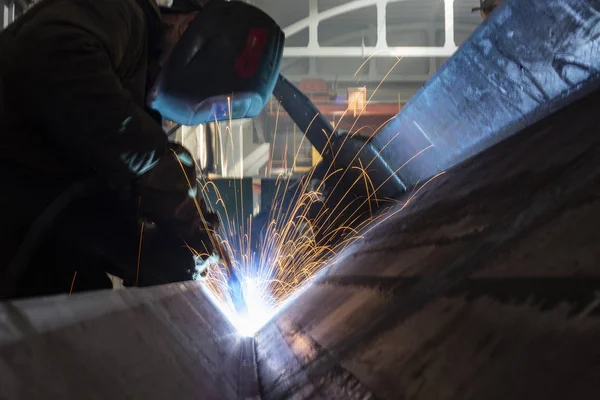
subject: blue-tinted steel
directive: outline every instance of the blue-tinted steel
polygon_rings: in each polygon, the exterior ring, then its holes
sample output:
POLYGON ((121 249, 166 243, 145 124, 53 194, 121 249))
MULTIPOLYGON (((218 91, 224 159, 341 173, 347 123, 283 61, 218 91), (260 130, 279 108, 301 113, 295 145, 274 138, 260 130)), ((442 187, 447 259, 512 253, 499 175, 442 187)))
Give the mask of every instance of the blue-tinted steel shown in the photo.
POLYGON ((381 154, 395 171, 421 151, 428 148, 398 172, 404 182, 413 185, 472 156, 548 115, 586 93, 599 87, 600 49, 600 1, 570 0, 522 0, 503 2, 412 99, 397 117, 386 126, 375 139, 375 146, 380 149, 387 145, 381 154))

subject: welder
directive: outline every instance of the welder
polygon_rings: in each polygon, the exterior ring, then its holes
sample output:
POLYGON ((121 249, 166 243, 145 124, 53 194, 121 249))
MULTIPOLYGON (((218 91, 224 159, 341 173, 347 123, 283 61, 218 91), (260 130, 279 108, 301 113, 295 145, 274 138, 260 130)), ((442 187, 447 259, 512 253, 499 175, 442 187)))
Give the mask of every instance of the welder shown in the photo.
POLYGON ((44 0, 36 5, 0 34, 0 201, 0 277, 5 297, 18 297, 111 287, 107 273, 122 278, 127 285, 150 285, 192 279, 197 261, 215 252, 212 233, 217 223, 215 216, 207 212, 198 189, 194 159, 186 149, 168 141, 162 127, 163 119, 187 125, 256 116, 264 106, 278 77, 284 39, 281 29, 263 12, 245 3, 201 0, 175 0, 167 4, 153 0, 44 0))

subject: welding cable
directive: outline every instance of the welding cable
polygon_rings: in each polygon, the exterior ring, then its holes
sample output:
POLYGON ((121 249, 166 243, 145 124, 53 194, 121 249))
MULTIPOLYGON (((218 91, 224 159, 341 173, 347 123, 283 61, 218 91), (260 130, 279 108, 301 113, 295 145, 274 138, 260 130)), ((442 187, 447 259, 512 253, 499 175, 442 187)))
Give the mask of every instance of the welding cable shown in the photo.
POLYGON ((63 192, 49 205, 45 208, 39 217, 35 220, 8 266, 0 290, 0 299, 7 299, 15 296, 17 291, 17 284, 27 271, 32 259, 37 252, 43 240, 59 217, 70 204, 76 201, 90 196, 106 189, 106 185, 99 177, 92 177, 76 182, 70 186, 63 192))

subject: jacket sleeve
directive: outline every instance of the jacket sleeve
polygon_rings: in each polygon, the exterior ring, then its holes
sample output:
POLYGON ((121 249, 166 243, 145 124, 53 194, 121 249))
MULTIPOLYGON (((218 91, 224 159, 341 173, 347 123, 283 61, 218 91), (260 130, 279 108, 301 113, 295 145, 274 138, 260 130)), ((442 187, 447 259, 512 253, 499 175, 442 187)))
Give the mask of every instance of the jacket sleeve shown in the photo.
POLYGON ((153 217, 187 237, 193 236, 198 217, 193 195, 188 186, 188 181, 195 187, 196 181, 195 168, 187 168, 187 176, 182 172, 180 156, 191 158, 186 150, 178 147, 173 151, 160 125, 136 103, 131 93, 123 87, 120 76, 135 73, 140 71, 127 71, 128 65, 137 65, 131 59, 146 46, 145 23, 140 11, 135 9, 131 0, 81 0, 69 2, 61 9, 48 7, 38 13, 29 26, 24 26, 16 35, 11 54, 14 79, 6 75, 19 109, 25 109, 29 120, 62 149, 67 157, 91 166, 115 187, 134 187, 146 198, 147 210, 153 217))
POLYGON ((130 74, 135 71, 121 71, 125 57, 131 57, 131 51, 140 52, 145 46, 145 22, 128 1, 99 1, 95 4, 91 1, 63 2, 64 7, 50 6, 41 9, 35 17, 16 34, 10 54, 13 74, 5 74, 6 84, 12 87, 12 96, 34 126, 65 150, 67 156, 90 165, 101 175, 117 186, 127 183, 151 169, 167 151, 167 140, 160 126, 134 100, 132 94, 123 87, 119 74, 130 74))

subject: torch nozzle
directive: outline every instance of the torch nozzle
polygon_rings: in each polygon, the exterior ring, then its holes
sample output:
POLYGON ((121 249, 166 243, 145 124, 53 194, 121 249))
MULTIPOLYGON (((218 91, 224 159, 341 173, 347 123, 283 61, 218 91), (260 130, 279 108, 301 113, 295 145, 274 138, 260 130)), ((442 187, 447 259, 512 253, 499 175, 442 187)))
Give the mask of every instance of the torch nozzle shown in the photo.
POLYGON ((223 246, 219 244, 217 251, 221 261, 225 267, 231 299, 235 308, 236 312, 242 314, 247 312, 247 305, 245 300, 241 281, 238 276, 235 270, 229 254, 223 246))

